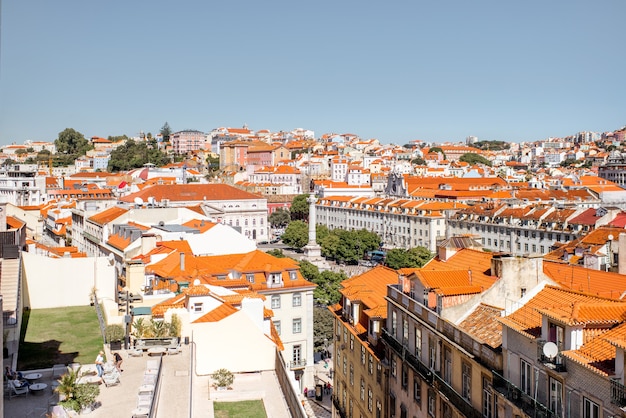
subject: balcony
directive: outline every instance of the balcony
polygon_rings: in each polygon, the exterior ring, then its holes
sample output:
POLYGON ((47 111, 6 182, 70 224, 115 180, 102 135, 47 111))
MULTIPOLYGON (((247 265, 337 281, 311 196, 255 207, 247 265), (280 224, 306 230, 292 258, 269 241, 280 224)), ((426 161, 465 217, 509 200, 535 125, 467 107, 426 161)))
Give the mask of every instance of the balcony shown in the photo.
POLYGON ((565 360, 559 352, 553 357, 549 357, 544 354, 544 347, 547 341, 539 340, 537 342, 537 357, 540 362, 547 368, 553 371, 560 373, 566 373, 567 371, 565 363, 565 360))
POLYGON ((341 418, 347 418, 345 407, 342 407, 340 403, 339 397, 336 395, 332 395, 332 402, 336 412, 337 412, 340 417, 341 418))
POLYGON ((492 371, 493 379, 493 389, 502 395, 514 405, 524 411, 527 415, 532 417, 553 418, 558 418, 557 414, 549 410, 548 408, 514 385, 497 372, 492 371))
POLYGON ((382 339, 391 349, 395 351, 397 355, 405 361, 420 374, 423 380, 430 384, 433 380, 432 371, 415 356, 408 351, 398 340, 385 329, 383 328, 382 339))
POLYGON ((300 370, 305 368, 306 366, 306 359, 299 359, 301 360, 289 362, 289 366, 290 370, 300 370))
POLYGON ((617 380, 611 380, 611 403, 616 405, 622 408, 626 406, 626 387, 617 380))

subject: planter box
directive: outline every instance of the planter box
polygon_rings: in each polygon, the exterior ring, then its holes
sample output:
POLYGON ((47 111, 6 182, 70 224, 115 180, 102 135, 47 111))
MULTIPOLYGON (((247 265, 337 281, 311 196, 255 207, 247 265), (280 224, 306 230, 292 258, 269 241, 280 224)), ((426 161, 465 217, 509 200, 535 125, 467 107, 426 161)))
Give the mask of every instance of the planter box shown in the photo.
POLYGON ((122 346, 122 342, 120 341, 112 341, 114 342, 110 342, 110 350, 114 351, 115 350, 121 350, 122 346))

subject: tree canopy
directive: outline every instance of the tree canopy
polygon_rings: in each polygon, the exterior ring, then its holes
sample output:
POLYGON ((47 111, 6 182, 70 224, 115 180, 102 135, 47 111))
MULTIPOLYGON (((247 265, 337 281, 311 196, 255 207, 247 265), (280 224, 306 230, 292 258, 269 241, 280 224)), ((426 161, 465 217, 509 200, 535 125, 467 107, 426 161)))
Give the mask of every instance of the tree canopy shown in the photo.
POLYGON ((270 214, 269 218, 269 222, 271 226, 275 228, 280 227, 284 227, 289 224, 291 219, 290 212, 287 210, 280 208, 270 214))
POLYGON ((426 247, 414 247, 407 250, 407 249, 398 248, 387 251, 386 259, 385 262, 387 266, 393 269, 408 268, 417 268, 422 266, 434 256, 426 247))
POLYGON ((162 127, 160 131, 164 141, 169 141, 171 133, 171 129, 167 121, 166 121, 164 125, 162 127))
POLYGON ((293 248, 302 249, 308 242, 308 224, 301 220, 297 220, 289 223, 282 237, 283 243, 293 248))
POLYGON ((166 164, 169 160, 166 154, 159 150, 156 146, 156 140, 150 141, 149 145, 144 142, 136 142, 133 140, 128 140, 125 144, 120 146, 111 152, 110 159, 108 165, 108 170, 114 172, 128 170, 141 167, 148 162, 159 166, 166 164))
POLYGON ((432 147, 428 150, 430 154, 431 153, 441 153, 443 157, 444 161, 446 158, 446 156, 443 150, 439 147, 432 147))
POLYGON ((85 138, 83 134, 71 128, 67 128, 59 133, 55 143, 57 153, 78 156, 85 155, 87 151, 93 148, 90 142, 85 138))
POLYGON ((340 300, 341 296, 339 292, 341 282, 348 277, 342 272, 337 273, 327 270, 320 273, 318 268, 311 263, 305 260, 299 260, 300 271, 304 278, 311 282, 312 282, 318 285, 314 291, 314 304, 326 306, 336 303, 340 300))
POLYGON ((495 141, 477 141, 470 145, 472 147, 484 150, 492 150, 496 151, 508 149, 510 148, 510 144, 505 141, 499 141, 493 140, 495 141))
POLYGON ((325 307, 315 306, 313 312, 314 342, 314 352, 321 352, 327 349, 328 344, 332 343, 334 326, 333 314, 325 307))
POLYGON ((492 165, 491 161, 480 155, 475 153, 464 153, 459 159, 459 161, 466 162, 471 165, 478 163, 483 164, 488 166, 492 166, 492 165))
POLYGON ((326 257, 352 264, 356 264, 361 259, 366 252, 379 249, 381 241, 378 235, 364 229, 354 231, 339 229, 329 230, 324 226, 318 225, 316 232, 318 238, 317 240, 322 248, 322 254, 326 257))
POLYGON ((310 196, 306 194, 297 195, 293 200, 291 204, 290 211, 292 220, 307 220, 309 215, 309 205, 307 202, 307 198, 310 196))

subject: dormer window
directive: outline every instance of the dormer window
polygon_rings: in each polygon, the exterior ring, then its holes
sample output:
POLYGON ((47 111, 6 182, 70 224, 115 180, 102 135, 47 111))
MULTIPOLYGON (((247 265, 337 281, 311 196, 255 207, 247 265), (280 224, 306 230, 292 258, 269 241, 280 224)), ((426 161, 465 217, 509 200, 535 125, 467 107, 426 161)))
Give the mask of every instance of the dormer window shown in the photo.
POLYGON ((559 349, 559 351, 564 349, 565 338, 564 329, 563 327, 556 324, 550 322, 549 325, 548 341, 555 343, 559 349))
POLYGON ((203 311, 203 303, 202 303, 199 302, 194 304, 194 308, 193 309, 195 313, 202 313, 203 311))
POLYGON ((290 273, 289 271, 289 276, 290 280, 296 280, 297 278, 297 273, 295 271, 291 271, 290 273))
POLYGON ((250 283, 254 283, 254 274, 247 274, 246 277, 247 281, 250 283))

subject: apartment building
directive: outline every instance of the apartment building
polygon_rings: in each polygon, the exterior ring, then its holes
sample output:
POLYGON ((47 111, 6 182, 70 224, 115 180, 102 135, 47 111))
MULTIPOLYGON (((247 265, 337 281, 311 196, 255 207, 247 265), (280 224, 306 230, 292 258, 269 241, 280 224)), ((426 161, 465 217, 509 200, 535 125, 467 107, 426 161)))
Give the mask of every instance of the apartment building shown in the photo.
POLYGON ((446 219, 449 213, 468 206, 454 202, 432 202, 394 198, 396 199, 330 196, 320 198, 316 205, 317 223, 324 225, 331 229, 360 230, 364 228, 377 234, 382 238, 383 246, 389 248, 406 248, 418 246, 424 246, 434 253, 438 241, 445 239, 446 235, 446 219))
POLYGON ((398 272, 380 265, 362 274, 343 281, 341 292, 342 296, 339 303, 329 308, 334 316, 334 330, 336 338, 334 343, 335 353, 334 359, 333 392, 334 417, 372 417, 378 418, 388 416, 387 397, 387 378, 384 363, 384 351, 381 338, 381 334, 386 315, 386 305, 385 298, 387 285, 398 283, 398 272))
POLYGON ((467 234, 480 237, 483 247, 492 251, 507 252, 515 255, 534 254, 545 254, 551 251, 556 243, 564 243, 581 237, 597 227, 609 224, 622 211, 616 208, 559 208, 554 206, 540 205, 527 205, 513 206, 491 202, 476 205, 458 210, 447 219, 447 232, 448 236, 467 234))
POLYGON ((170 134, 170 143, 175 154, 184 154, 204 148, 207 148, 208 135, 202 132, 194 130, 184 130, 170 134))

